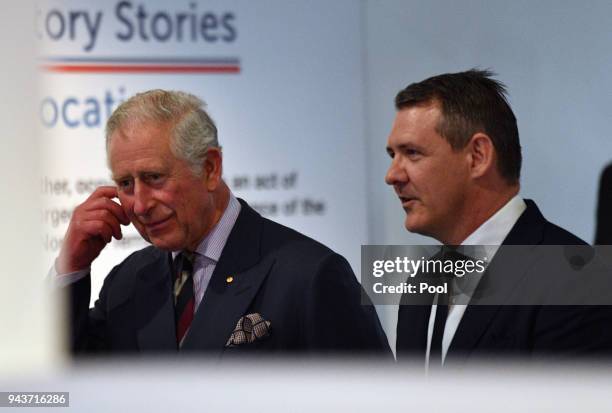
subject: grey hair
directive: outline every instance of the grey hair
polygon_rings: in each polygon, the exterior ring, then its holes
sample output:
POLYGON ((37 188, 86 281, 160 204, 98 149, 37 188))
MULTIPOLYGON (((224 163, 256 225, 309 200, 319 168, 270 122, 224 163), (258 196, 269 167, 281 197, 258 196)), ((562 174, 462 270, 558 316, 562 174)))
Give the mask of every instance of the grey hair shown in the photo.
POLYGON ((129 123, 156 122, 174 122, 170 144, 171 150, 176 157, 187 161, 195 174, 201 177, 203 164, 209 148, 220 148, 217 136, 217 129, 213 121, 205 110, 206 105, 200 98, 188 93, 177 91, 168 91, 156 89, 134 95, 116 108, 108 120, 106 126, 106 148, 108 157, 111 138, 114 132, 129 123))

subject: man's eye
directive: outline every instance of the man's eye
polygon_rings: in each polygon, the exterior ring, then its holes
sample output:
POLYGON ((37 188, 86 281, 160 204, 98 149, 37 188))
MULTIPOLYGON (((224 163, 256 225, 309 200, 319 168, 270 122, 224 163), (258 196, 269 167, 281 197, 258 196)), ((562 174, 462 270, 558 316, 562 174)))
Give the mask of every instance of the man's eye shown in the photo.
POLYGON ((129 189, 131 186, 131 180, 125 179, 126 180, 121 180, 117 181, 117 185, 119 189, 124 190, 129 189))
POLYGON ((421 152, 417 150, 408 148, 404 150, 404 154, 407 156, 412 158, 417 157, 421 155, 421 152))
POLYGON ((155 173, 151 173, 146 175, 146 177, 149 182, 154 184, 157 183, 161 182, 163 178, 163 175, 161 174, 155 173))

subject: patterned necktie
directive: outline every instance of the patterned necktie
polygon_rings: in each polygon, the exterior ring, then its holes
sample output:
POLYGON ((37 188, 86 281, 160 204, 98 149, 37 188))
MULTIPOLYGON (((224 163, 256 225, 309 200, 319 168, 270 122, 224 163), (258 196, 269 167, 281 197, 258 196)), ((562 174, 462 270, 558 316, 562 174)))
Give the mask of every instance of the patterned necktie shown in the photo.
POLYGON ((176 336, 179 349, 181 346, 184 338, 190 326, 194 316, 194 306, 195 302, 193 280, 193 268, 194 254, 184 251, 177 256, 175 260, 174 283, 174 296, 175 314, 176 336))

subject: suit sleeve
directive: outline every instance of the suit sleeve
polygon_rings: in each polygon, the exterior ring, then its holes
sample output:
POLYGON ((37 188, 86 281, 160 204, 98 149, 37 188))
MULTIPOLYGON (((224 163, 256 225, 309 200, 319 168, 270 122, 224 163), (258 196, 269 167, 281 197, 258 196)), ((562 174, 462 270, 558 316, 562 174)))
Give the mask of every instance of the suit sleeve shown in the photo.
MULTIPOLYGON (((362 289, 348 263, 343 257, 337 254, 329 254, 320 264, 314 276, 309 278, 311 284, 307 286, 307 292, 304 296, 304 302, 301 310, 302 314, 304 339, 308 348, 315 352, 332 353, 371 353, 391 356, 390 350, 386 336, 381 326, 374 307, 367 300, 367 305, 362 305, 362 289)), ((368 295, 363 294, 366 300, 368 295)))
POLYGON ((103 352, 109 350, 106 322, 106 312, 107 294, 109 287, 119 268, 119 266, 113 269, 106 278, 98 300, 96 302, 93 308, 89 309, 89 305, 91 294, 91 278, 90 274, 76 282, 71 284, 67 288, 69 289, 70 331, 72 340, 71 347, 72 352, 76 354, 90 352, 103 352))

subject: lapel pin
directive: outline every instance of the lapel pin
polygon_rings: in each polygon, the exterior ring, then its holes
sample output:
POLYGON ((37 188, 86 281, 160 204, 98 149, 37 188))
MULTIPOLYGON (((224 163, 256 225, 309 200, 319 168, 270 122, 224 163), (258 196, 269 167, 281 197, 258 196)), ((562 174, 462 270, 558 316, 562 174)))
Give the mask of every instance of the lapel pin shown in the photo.
POLYGON ((228 276, 226 279, 226 283, 229 284, 231 284, 233 281, 234 280, 233 276, 228 276))

